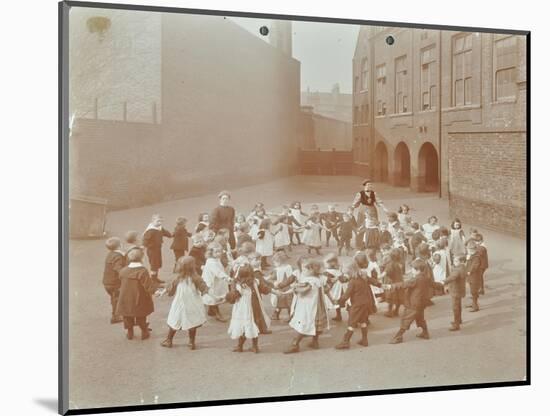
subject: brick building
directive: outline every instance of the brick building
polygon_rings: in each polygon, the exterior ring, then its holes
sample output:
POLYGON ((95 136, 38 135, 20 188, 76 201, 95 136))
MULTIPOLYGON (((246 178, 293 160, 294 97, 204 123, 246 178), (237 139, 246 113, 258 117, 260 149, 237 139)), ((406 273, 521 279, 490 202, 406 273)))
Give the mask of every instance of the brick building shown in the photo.
POLYGON ((73 117, 69 148, 70 194, 107 199, 111 209, 137 206, 172 198, 196 195, 225 187, 240 186, 296 173, 300 115, 300 63, 291 57, 290 24, 278 25, 272 44, 264 42, 225 17, 71 7, 69 21, 70 47, 70 113, 73 117))
POLYGON ((356 174, 420 191, 438 192, 443 197, 449 198, 451 213, 466 222, 477 223, 525 236, 526 210, 526 97, 527 71, 525 35, 481 33, 381 27, 361 27, 353 60, 353 138, 354 170, 356 174), (396 42, 389 46, 385 40, 391 34, 396 42))

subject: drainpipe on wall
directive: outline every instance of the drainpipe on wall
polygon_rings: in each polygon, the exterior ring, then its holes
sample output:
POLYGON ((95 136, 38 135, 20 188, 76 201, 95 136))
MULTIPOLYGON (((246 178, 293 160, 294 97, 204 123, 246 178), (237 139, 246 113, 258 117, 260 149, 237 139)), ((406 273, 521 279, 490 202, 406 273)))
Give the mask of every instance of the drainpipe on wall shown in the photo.
POLYGON ((439 159, 438 163, 439 189, 439 198, 442 198, 442 32, 443 31, 439 30, 439 69, 438 73, 439 83, 438 93, 439 97, 438 104, 438 158, 439 159))

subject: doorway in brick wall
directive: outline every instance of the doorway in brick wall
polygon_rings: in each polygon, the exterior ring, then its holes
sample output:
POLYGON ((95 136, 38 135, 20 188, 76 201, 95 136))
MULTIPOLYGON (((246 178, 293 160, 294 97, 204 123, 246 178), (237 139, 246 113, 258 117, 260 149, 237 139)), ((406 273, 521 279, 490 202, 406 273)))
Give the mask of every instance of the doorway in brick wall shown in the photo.
POLYGON ((381 141, 377 144, 375 149, 374 168, 374 180, 377 182, 388 182, 388 152, 385 143, 381 141))
POLYGON ((400 142, 395 148, 394 157, 394 185, 399 186, 406 187, 410 186, 410 181, 411 177, 410 170, 410 152, 408 146, 404 142, 400 142))
POLYGON ((439 189, 439 163, 437 151, 432 143, 426 142, 420 148, 418 157, 419 175, 419 189, 424 192, 437 192, 439 189))

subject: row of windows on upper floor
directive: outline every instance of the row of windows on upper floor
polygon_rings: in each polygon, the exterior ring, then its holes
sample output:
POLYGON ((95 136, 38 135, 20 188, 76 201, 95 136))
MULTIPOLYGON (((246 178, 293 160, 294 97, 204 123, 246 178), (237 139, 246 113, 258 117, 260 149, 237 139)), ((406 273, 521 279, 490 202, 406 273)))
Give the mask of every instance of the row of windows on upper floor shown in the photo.
MULTIPOLYGON (((517 89, 518 42, 516 35, 496 38, 493 43, 493 101, 508 101, 515 98, 517 89)), ((454 37, 452 42, 451 89, 452 106, 458 107, 472 104, 472 91, 473 67, 472 63, 473 33, 464 33, 454 37)), ((420 104, 423 111, 434 109, 437 104, 437 71, 436 48, 434 44, 420 51, 420 104)), ((394 113, 405 113, 411 111, 409 79, 407 60, 407 55, 402 55, 394 60, 394 113)), ((387 80, 385 63, 376 66, 375 73, 376 103, 376 114, 380 116, 387 114, 386 92, 387 80)), ((368 59, 364 58, 361 63, 361 69, 360 76, 354 76, 354 92, 368 92, 369 72, 368 59)), ((368 119, 368 104, 360 107, 354 107, 354 123, 365 123, 368 119)))

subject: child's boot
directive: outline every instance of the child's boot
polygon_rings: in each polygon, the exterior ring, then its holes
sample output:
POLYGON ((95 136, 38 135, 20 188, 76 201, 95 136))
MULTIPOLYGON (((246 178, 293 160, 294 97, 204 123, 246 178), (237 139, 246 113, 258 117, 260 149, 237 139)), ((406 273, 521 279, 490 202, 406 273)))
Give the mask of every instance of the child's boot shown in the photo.
POLYGON ((312 340, 309 344, 308 346, 313 349, 319 349, 318 335, 314 335, 316 336, 313 336, 312 340))
POLYGON ((449 331, 456 331, 460 330, 460 324, 455 322, 452 322, 451 324, 451 328, 450 326, 449 331))
POLYGON ((161 344, 161 346, 168 348, 172 348, 173 344, 173 339, 176 333, 176 330, 169 328, 168 335, 167 333, 167 337, 161 344))
POLYGON ((252 346, 251 351, 255 353, 259 353, 260 351, 258 344, 258 337, 256 337, 252 339, 252 346))
POLYGON ((358 344, 363 346, 366 347, 368 346, 368 328, 366 327, 361 327, 361 333, 362 337, 360 341, 358 341, 358 344))
POLYGON ((342 342, 341 342, 335 346, 335 349, 349 349, 350 347, 350 341, 353 334, 353 330, 350 330, 348 327, 348 329, 344 335, 342 342))
POLYGON ((419 338, 426 339, 426 340, 430 338, 428 331, 427 326, 426 324, 422 324, 424 325, 420 328, 422 328, 422 332, 419 334, 417 334, 418 339, 419 338))
POLYGON ((129 327, 128 329, 127 327, 127 335, 126 335, 128 340, 132 340, 134 336, 134 334, 133 327, 129 327))
POLYGON ((300 341, 302 340, 303 336, 302 334, 298 334, 293 340, 291 344, 284 352, 284 354, 288 354, 295 353, 299 352, 300 348, 299 347, 300 341))
POLYGON ((145 340, 149 338, 150 338, 150 333, 149 328, 147 323, 142 324, 144 325, 140 325, 141 335, 141 340, 145 340))
POLYGON ((188 330, 189 338, 189 344, 188 344, 191 350, 195 350, 196 348, 195 342, 196 332, 197 329, 196 328, 192 328, 188 330))
POLYGON ((341 308, 337 308, 336 311, 336 316, 331 320, 338 322, 342 321, 341 308))
POLYGON ((391 340, 390 343, 391 344, 398 344, 403 342, 403 335, 405 331, 405 330, 401 328, 394 336, 391 340))
POLYGON ((233 352, 243 352, 243 347, 246 339, 244 336, 240 336, 238 340, 238 344, 237 345, 233 350, 233 352))

